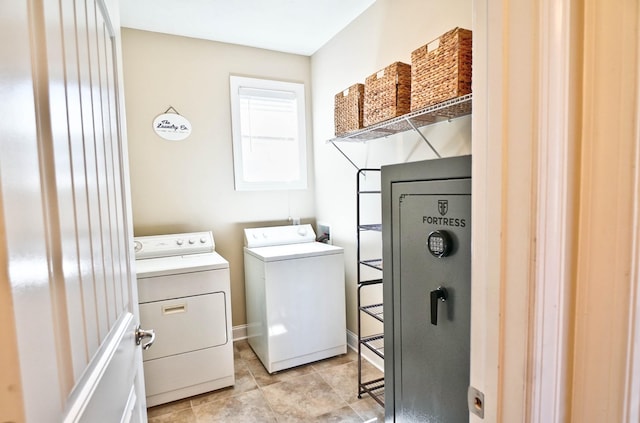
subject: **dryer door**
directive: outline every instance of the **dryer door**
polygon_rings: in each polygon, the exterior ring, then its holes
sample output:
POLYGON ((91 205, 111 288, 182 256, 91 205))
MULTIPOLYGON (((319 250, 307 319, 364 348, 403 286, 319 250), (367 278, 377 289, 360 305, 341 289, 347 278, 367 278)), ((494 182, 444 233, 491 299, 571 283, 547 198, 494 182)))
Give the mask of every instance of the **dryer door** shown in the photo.
POLYGON ((202 295, 172 299, 142 304, 139 306, 141 323, 143 327, 153 327, 156 334, 156 340, 153 348, 143 351, 143 357, 144 361, 222 345, 228 342, 225 306, 226 300, 224 291, 202 295))

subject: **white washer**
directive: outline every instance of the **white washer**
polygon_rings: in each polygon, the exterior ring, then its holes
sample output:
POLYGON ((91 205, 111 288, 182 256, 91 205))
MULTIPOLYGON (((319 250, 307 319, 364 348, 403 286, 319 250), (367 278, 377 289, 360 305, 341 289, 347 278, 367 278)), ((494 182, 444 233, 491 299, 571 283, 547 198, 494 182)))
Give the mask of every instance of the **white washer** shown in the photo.
POLYGON ((344 266, 344 255, 341 247, 315 242, 315 233, 310 225, 289 225, 283 226, 245 229, 244 267, 248 342, 269 373, 346 353, 346 332, 344 266))
POLYGON ((191 233, 138 237, 134 237, 141 326, 154 329, 156 336, 153 346, 143 353, 147 407, 234 385, 233 341, 231 327, 230 280, 228 262, 215 251, 214 239, 211 232, 191 233))

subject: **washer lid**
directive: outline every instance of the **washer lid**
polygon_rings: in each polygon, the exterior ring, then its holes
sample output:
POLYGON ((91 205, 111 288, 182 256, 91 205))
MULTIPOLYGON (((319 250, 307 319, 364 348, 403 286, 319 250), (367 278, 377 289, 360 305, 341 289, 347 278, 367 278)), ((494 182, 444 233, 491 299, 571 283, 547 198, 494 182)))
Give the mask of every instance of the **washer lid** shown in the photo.
POLYGON ((295 225, 279 226, 256 228, 248 228, 244 229, 246 247, 259 247, 279 245, 305 243, 315 242, 316 235, 310 224, 304 224, 302 225, 295 225))
POLYGON ((309 257, 337 254, 343 254, 343 248, 333 245, 326 244, 318 242, 309 242, 307 243, 291 244, 275 246, 257 247, 253 248, 249 247, 245 247, 245 252, 254 256, 264 261, 271 261, 288 260, 309 257))
POLYGON ((201 254, 191 254, 183 256, 176 256, 142 259, 136 260, 136 274, 138 278, 144 278, 194 272, 229 268, 229 262, 215 252, 210 252, 201 254))

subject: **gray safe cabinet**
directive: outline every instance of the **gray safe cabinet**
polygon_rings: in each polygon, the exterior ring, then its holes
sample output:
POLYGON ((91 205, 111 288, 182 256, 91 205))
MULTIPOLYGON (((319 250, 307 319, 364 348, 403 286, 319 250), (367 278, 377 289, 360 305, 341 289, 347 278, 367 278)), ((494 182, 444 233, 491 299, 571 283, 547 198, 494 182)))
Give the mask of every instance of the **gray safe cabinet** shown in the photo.
POLYGON ((467 392, 469 384, 470 320, 471 180, 471 156, 462 156, 382 167, 383 294, 385 311, 384 329, 385 369, 385 417, 387 422, 460 423, 468 421, 467 392))

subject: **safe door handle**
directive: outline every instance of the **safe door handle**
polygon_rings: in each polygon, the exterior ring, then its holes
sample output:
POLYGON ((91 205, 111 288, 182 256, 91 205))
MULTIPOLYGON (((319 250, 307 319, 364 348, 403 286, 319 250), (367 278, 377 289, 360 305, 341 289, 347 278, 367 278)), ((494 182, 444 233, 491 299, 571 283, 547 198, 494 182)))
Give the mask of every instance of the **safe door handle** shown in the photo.
POLYGON ((446 289, 442 287, 438 287, 437 289, 431 291, 430 294, 431 320, 431 324, 437 325, 438 315, 438 302, 440 301, 444 302, 447 300, 448 294, 446 289))
POLYGON ((147 330, 141 329, 141 326, 137 326, 135 333, 136 345, 140 345, 143 338, 152 338, 148 342, 142 345, 143 350, 149 349, 153 344, 155 340, 156 335, 153 329, 147 330))

